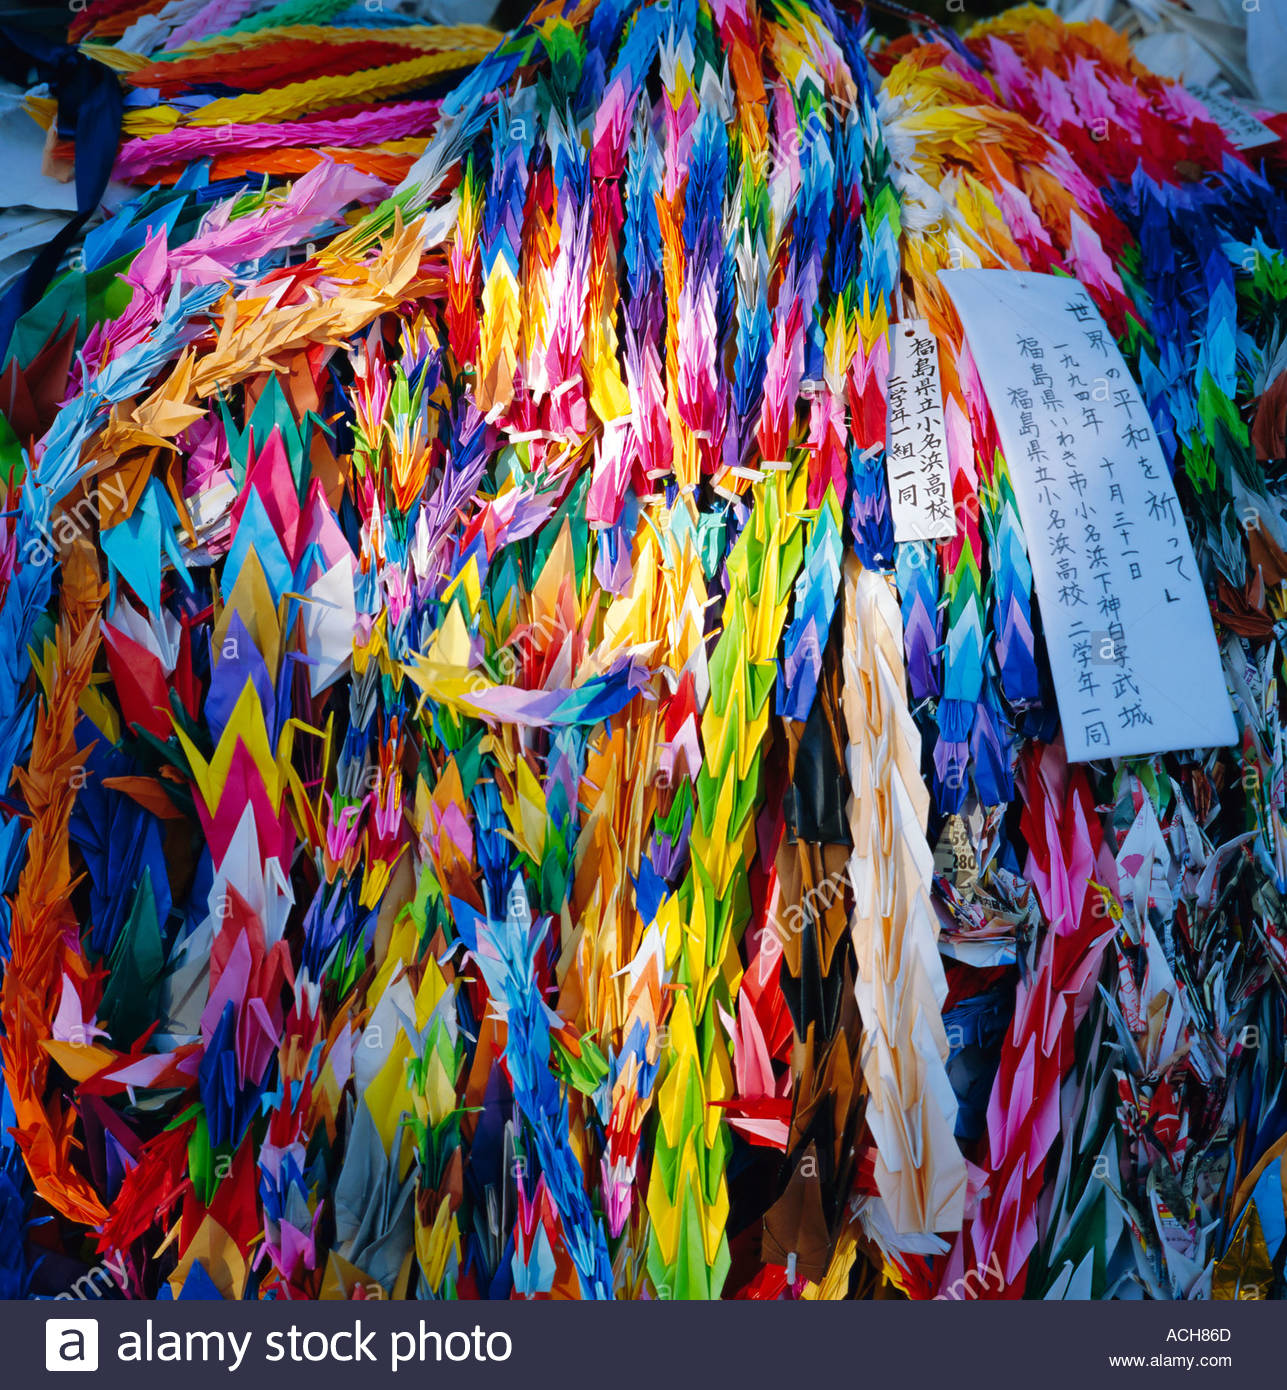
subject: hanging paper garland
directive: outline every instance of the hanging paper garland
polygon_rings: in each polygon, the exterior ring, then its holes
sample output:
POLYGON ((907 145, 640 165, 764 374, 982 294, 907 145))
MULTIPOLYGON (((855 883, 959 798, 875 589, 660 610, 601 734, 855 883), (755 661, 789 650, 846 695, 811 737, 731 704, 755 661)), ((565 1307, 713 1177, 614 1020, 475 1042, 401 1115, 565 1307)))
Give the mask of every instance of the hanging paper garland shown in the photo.
MULTIPOLYGON (((0 1293, 55 1298, 67 1270, 111 1253, 122 1297, 321 1298, 1271 1297, 1280 1295, 1287 802, 1281 730, 1287 218, 1280 147, 1236 148, 1200 98, 1145 70, 1120 34, 1025 5, 958 38, 925 26, 885 43, 858 9, 792 0, 549 1, 513 33, 406 22, 340 4, 216 0, 179 7, 94 0, 68 37, 119 81, 123 115, 113 176, 133 189, 34 304, 15 297, 0 396, 7 506, 0 535, 0 1062, 0 1293), (1139 389, 1139 441, 1156 438, 1200 590, 1201 633, 1228 689, 1236 743, 1077 762, 1041 534, 994 371, 1003 344, 979 340, 942 271, 1063 276, 1139 389), (914 453, 894 449, 899 331, 929 340, 943 410, 920 412, 914 453), (933 455, 945 528, 907 532, 898 468, 933 455)), ((82 158, 52 95, 28 99, 54 162, 82 158)))

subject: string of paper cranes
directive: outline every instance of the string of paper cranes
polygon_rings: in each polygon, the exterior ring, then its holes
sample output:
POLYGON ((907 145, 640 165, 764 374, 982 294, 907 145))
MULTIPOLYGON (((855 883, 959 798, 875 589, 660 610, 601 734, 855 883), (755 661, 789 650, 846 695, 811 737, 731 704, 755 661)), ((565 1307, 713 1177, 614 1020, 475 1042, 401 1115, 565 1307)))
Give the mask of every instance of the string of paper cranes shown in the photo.
POLYGON ((1286 987, 1287 121, 1245 82, 1191 89, 1141 62, 1124 27, 1026 5, 958 32, 897 6, 787 0, 545 0, 517 30, 428 23, 346 0, 89 0, 60 43, 7 30, 30 158, 0 224, 0 478, 0 1296, 53 1298, 110 1257, 102 1297, 498 1299, 1271 1298, 1283 1295, 1286 987))

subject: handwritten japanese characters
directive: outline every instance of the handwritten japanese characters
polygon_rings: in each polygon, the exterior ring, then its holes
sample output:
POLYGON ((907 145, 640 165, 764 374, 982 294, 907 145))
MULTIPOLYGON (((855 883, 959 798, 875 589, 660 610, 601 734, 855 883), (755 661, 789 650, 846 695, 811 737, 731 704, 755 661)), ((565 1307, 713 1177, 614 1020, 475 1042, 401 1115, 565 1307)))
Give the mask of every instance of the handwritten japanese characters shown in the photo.
POLYGON ((893 326, 890 374, 888 382, 888 422, 886 460, 895 542, 947 539, 956 533, 947 451, 936 337, 924 320, 908 320, 893 326))
POLYGON ((1068 755, 1075 762, 1235 742, 1235 726, 1202 585, 1174 487, 1145 405, 1107 326, 1084 288, 1075 279, 1024 272, 971 270, 940 272, 963 323, 999 431, 1025 530, 1068 755))
POLYGON ((1204 84, 1185 84, 1189 92, 1206 106, 1211 120, 1221 128, 1235 148, 1245 150, 1276 142, 1279 137, 1275 132, 1256 118, 1246 107, 1227 95, 1215 91, 1204 84))

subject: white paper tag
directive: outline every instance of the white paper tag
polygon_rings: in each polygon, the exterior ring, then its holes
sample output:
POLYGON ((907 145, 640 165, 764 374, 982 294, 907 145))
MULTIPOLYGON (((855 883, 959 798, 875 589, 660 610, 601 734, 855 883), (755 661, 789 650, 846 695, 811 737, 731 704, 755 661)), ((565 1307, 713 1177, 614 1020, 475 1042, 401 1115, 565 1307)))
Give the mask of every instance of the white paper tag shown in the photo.
POLYGON ((1212 119, 1223 131, 1235 148, 1242 150, 1276 142, 1280 137, 1255 117, 1239 102, 1202 84, 1186 84, 1186 90, 1205 105, 1212 119))
POLYGON ((1000 435, 1027 540, 1068 756, 1073 762, 1231 744, 1237 735, 1207 602, 1173 483, 1145 405, 1107 326, 1081 283, 1065 277, 1001 270, 939 272, 961 318, 1000 435))
POLYGON ((953 536, 956 530, 943 411, 937 341, 926 320, 906 320, 891 327, 891 358, 887 392, 888 406, 886 463, 895 542, 944 539, 953 536))

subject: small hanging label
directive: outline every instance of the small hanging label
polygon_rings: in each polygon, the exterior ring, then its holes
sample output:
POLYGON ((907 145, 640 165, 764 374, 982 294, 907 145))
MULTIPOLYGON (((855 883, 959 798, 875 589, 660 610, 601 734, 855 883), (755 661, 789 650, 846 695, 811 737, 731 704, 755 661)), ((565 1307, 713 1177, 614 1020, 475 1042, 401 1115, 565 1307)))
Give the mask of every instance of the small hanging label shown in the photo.
POLYGON ((1202 84, 1186 84, 1186 90, 1205 105, 1214 123, 1218 125, 1235 148, 1242 150, 1277 142, 1279 136, 1256 118, 1241 103, 1202 84))
POLYGON ((886 462, 895 542, 938 540, 952 537, 956 531, 943 411, 937 341, 926 320, 906 320, 893 326, 890 372, 887 391, 888 407, 886 462))

